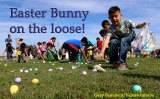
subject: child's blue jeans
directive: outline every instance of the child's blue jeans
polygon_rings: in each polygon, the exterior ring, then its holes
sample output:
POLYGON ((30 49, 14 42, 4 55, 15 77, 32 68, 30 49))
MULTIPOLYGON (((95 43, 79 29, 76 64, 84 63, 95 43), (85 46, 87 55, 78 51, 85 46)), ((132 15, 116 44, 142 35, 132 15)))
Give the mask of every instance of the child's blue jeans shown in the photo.
POLYGON ((115 38, 111 40, 109 45, 110 47, 110 63, 113 64, 113 63, 119 61, 117 62, 123 63, 127 62, 126 61, 127 52, 130 47, 132 41, 134 40, 135 36, 129 35, 128 36, 121 38, 115 38), (117 48, 120 47, 119 49, 119 53, 117 53, 117 48))
POLYGON ((7 52, 7 59, 11 59, 12 57, 12 53, 14 52, 7 52))

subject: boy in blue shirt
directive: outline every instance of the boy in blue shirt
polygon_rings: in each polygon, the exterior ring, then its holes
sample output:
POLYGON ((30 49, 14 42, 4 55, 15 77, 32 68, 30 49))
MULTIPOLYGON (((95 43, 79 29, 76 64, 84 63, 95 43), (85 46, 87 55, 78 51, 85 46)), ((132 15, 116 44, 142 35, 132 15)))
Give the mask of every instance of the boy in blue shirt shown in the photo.
POLYGON ((67 50, 68 50, 69 54, 69 61, 74 62, 76 61, 78 53, 79 53, 79 49, 81 51, 83 56, 86 62, 87 60, 88 62, 86 55, 85 54, 85 50, 84 52, 83 46, 87 43, 86 39, 83 39, 82 37, 81 41, 76 39, 71 39, 64 42, 61 49, 63 49, 63 48, 67 50))
POLYGON ((11 36, 12 35, 8 34, 8 38, 5 39, 6 46, 8 43, 12 44, 12 41, 11 36))
POLYGON ((126 62, 126 58, 127 52, 129 48, 131 43, 135 37, 136 34, 135 33, 133 29, 136 28, 141 28, 149 24, 146 22, 145 22, 141 24, 137 24, 130 20, 126 20, 122 19, 122 15, 119 7, 115 6, 114 6, 110 8, 108 12, 109 18, 112 23, 109 29, 108 30, 107 36, 103 45, 100 55, 99 54, 98 58, 102 58, 104 54, 105 49, 108 47, 108 43, 110 47, 110 61, 114 69, 116 67, 119 69, 117 70, 127 70, 126 62), (116 56, 115 54, 117 45, 118 46, 120 47, 118 61, 119 61, 118 68, 117 65, 118 64, 115 64, 116 59, 115 61, 117 54, 116 56), (112 37, 113 37, 113 39, 109 39, 112 37))
POLYGON ((84 50, 85 48, 85 53, 89 59, 90 58, 93 62, 94 58, 94 55, 93 54, 95 46, 94 45, 91 41, 89 41, 87 37, 83 37, 82 39, 83 39, 88 42, 83 46, 85 46, 84 50), (89 53, 89 54, 88 55, 88 53, 89 53))

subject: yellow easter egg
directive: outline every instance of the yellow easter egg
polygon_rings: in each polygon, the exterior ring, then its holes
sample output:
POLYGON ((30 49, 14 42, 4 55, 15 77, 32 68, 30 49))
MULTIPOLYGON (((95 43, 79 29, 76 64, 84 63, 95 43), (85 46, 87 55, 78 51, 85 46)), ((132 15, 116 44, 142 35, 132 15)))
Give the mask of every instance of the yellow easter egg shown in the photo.
POLYGON ((135 54, 133 54, 133 58, 135 58, 135 54))
POLYGON ((90 50, 89 53, 90 57, 92 54, 92 50, 90 50))
POLYGON ((130 57, 133 58, 134 58, 134 54, 130 54, 130 57))
POLYGON ((38 84, 39 82, 39 80, 37 79, 33 79, 32 82, 34 84, 38 84))
POLYGON ((10 88, 11 95, 12 94, 16 94, 17 93, 19 89, 17 85, 12 85, 10 88))

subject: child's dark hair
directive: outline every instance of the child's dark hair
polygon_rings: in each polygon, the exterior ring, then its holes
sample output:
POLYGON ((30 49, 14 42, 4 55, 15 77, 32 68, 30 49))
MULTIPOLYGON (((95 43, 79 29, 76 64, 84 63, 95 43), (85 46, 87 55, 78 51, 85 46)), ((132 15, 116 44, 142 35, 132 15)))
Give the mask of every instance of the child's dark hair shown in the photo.
POLYGON ((107 30, 101 29, 103 30, 100 30, 99 34, 103 37, 103 36, 107 34, 107 30))
POLYGON ((11 46, 11 43, 8 43, 5 45, 10 46, 11 46))
POLYGON ((28 48, 28 52, 31 52, 33 50, 30 48, 28 48))
POLYGON ((23 52, 21 53, 25 53, 26 44, 25 43, 21 43, 20 48, 20 50, 23 52))
POLYGON ((52 47, 53 45, 51 43, 47 43, 47 48, 48 46, 52 47))
POLYGON ((100 40, 99 36, 98 38, 97 36, 96 40, 100 40))
POLYGON ((26 46, 26 44, 25 43, 21 43, 20 48, 25 48, 26 46))
POLYGON ((43 44, 47 43, 45 42, 44 40, 43 44))
POLYGON ((56 39, 56 37, 52 37, 51 39, 56 39))
POLYGON ((119 7, 117 6, 113 6, 109 9, 108 14, 109 15, 116 12, 117 11, 121 12, 119 7))
POLYGON ((19 50, 21 48, 17 47, 16 46, 16 50, 19 50))
POLYGON ((39 45, 42 43, 40 42, 36 43, 39 45))
POLYGON ((87 37, 83 37, 81 40, 81 42, 87 43, 88 41, 87 37))
POLYGON ((105 25, 106 24, 110 25, 109 21, 107 20, 103 20, 101 25, 102 25, 103 28, 105 25))

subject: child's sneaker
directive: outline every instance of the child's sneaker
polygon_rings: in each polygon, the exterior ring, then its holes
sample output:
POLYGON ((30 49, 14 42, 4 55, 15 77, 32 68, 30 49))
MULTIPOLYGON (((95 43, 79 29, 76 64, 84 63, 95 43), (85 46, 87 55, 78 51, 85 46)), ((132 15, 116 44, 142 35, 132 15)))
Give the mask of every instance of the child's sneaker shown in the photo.
POLYGON ((125 63, 121 63, 118 68, 118 70, 128 70, 128 68, 127 68, 125 63))
POLYGON ((119 64, 115 63, 112 64, 112 69, 117 69, 119 64))

